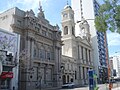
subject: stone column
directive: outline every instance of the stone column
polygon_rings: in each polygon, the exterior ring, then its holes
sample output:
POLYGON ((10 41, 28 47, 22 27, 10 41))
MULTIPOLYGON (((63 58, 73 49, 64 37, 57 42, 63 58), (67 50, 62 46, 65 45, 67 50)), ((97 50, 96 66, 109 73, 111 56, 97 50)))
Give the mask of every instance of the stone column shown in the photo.
POLYGON ((84 64, 86 64, 86 59, 85 55, 86 57, 85 52, 85 48, 83 46, 83 58, 84 62, 83 60, 84 64))
POLYGON ((84 71, 85 77, 85 84, 86 82, 86 77, 87 79, 86 72, 86 67, 84 67, 84 71))
POLYGON ((60 59, 60 48, 56 46, 55 47, 54 53, 55 59, 54 57, 55 63, 55 67, 54 74, 55 84, 54 84, 56 87, 59 86, 60 82, 60 74, 61 76, 60 69, 60 62, 61 64, 60 59))

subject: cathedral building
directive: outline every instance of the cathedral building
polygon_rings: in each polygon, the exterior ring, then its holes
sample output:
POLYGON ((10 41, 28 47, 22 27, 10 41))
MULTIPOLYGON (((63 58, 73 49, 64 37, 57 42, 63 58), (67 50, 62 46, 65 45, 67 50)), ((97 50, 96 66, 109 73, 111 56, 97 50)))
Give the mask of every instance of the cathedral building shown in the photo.
POLYGON ((63 69, 62 74, 63 84, 66 83, 72 83, 72 82, 76 84, 77 85, 83 85, 88 84, 88 70, 93 69, 93 61, 92 52, 93 52, 91 44, 91 37, 89 29, 89 25, 87 21, 85 20, 82 21, 79 26, 80 27, 79 30, 81 31, 82 35, 80 36, 75 36, 75 25, 76 23, 74 21, 74 11, 73 11, 71 6, 67 5, 66 5, 62 11, 61 15, 62 17, 62 22, 61 20, 62 28, 62 40, 63 44, 62 49, 62 56, 61 65, 63 69))
MULTIPOLYGON (((96 16, 100 15, 99 14, 99 11, 100 5, 98 1, 99 0, 71 0, 72 9, 74 10, 75 22, 78 22, 83 20, 83 18, 87 21, 90 27, 90 31, 92 44, 91 44, 93 48, 93 53, 92 58, 93 56, 94 61, 93 61, 95 69, 95 73, 97 74, 98 78, 98 83, 105 83, 108 78, 108 64, 107 66, 109 58, 108 50, 107 37, 106 32, 100 32, 96 30, 94 21, 96 16)), ((76 29, 75 34, 76 36, 80 36, 82 35, 80 30, 78 29, 80 28, 79 25, 81 23, 76 23, 75 28, 76 29)))

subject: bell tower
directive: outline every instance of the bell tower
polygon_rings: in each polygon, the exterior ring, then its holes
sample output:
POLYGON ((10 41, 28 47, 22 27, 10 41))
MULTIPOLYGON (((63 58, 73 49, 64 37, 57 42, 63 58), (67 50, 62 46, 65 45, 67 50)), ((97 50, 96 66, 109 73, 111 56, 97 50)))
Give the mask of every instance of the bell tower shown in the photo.
POLYGON ((62 23, 61 21, 62 27, 62 36, 65 37, 74 37, 75 35, 75 29, 74 16, 74 12, 71 7, 71 6, 68 5, 68 2, 67 4, 64 8, 61 14, 62 16, 62 23))
POLYGON ((62 39, 63 43, 62 50, 62 55, 68 56, 73 58, 77 57, 74 55, 78 55, 74 53, 76 50, 76 41, 75 37, 76 39, 75 34, 75 27, 74 16, 74 12, 71 7, 71 6, 68 5, 68 2, 67 4, 62 11, 61 15, 62 19, 61 23, 62 25, 62 39))
POLYGON ((85 37, 90 43, 90 38, 91 38, 89 26, 88 22, 87 22, 84 18, 80 24, 79 24, 81 35, 84 39, 85 37))

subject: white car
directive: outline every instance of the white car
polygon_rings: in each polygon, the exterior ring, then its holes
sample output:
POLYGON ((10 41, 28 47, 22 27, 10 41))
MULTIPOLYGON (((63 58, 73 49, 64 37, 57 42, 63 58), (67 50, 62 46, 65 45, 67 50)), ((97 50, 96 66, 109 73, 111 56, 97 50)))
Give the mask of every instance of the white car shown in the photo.
POLYGON ((62 85, 62 88, 74 88, 75 86, 75 84, 73 83, 66 83, 62 85))

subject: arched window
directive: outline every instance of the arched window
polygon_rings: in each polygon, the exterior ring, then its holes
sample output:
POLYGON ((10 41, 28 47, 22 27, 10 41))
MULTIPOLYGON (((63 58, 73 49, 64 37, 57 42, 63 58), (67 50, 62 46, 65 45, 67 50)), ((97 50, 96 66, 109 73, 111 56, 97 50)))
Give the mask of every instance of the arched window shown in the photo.
POLYGON ((36 58, 38 57, 38 49, 37 44, 35 44, 33 53, 33 57, 36 58))
POLYGON ((39 56, 41 59, 45 59, 46 57, 46 53, 44 47, 41 47, 39 51, 39 56))
POLYGON ((47 55, 47 60, 51 60, 51 49, 49 47, 47 50, 47 54, 46 57, 47 55))
POLYGON ((75 35, 74 31, 74 27, 72 27, 72 35, 75 35))
POLYGON ((68 34, 68 26, 65 26, 64 29, 64 35, 68 34))
POLYGON ((37 51, 35 47, 34 50, 34 55, 32 56, 37 57, 37 51))
POLYGON ((81 30, 82 35, 85 36, 85 27, 82 27, 81 30))
POLYGON ((75 71, 75 79, 77 79, 77 71, 75 71))

